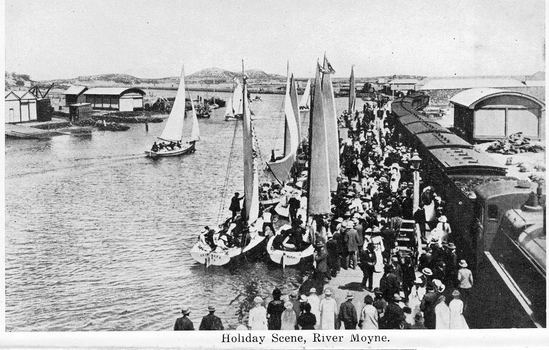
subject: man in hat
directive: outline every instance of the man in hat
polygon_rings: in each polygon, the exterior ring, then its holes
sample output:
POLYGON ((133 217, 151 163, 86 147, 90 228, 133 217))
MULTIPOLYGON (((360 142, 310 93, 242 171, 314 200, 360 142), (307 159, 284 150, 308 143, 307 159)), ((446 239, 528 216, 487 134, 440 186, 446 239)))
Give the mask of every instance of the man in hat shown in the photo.
POLYGON ((422 300, 420 306, 420 310, 424 313, 425 325, 426 329, 435 329, 436 325, 435 306, 436 308, 438 298, 438 294, 433 283, 429 282, 426 288, 427 291, 422 300))
POLYGON ((343 323, 345 329, 356 329, 357 324, 358 322, 358 318, 356 309, 352 302, 354 296, 352 292, 348 292, 346 297, 346 301, 340 305, 340 308, 338 317, 339 321, 343 323))
POLYGON ((315 248, 314 259, 316 263, 315 274, 318 281, 322 286, 324 282, 331 280, 331 277, 328 268, 327 260, 328 256, 323 242, 317 242, 315 248))
POLYGON ((384 268, 384 274, 380 281, 380 289, 383 295, 386 300, 391 300, 394 294, 398 293, 400 287, 399 282, 397 277, 394 273, 394 269, 392 265, 388 264, 384 268))
POLYGON ((231 199, 231 203, 229 207, 229 209, 232 213, 232 217, 231 219, 233 222, 236 216, 240 211, 241 210, 240 201, 241 200, 245 197, 244 196, 240 197, 240 194, 237 192, 235 192, 235 194, 231 199))
POLYGON ((380 321, 380 329, 400 329, 401 324, 404 322, 405 318, 404 313, 402 309, 399 304, 402 300, 401 296, 396 292, 391 298, 386 308, 384 315, 380 321))
POLYGON ((465 312, 470 294, 470 292, 473 286, 473 276, 471 271, 468 267, 466 260, 462 259, 459 263, 459 269, 457 274, 458 284, 459 282, 458 289, 460 291, 462 300, 464 305, 464 312, 465 312))
POLYGON ((360 266, 363 272, 362 287, 370 291, 372 290, 373 284, 373 274, 375 270, 375 266, 377 261, 376 255, 374 249, 374 243, 369 243, 366 250, 361 251, 360 266))
POLYGON ((340 249, 339 243, 336 239, 336 235, 340 236, 337 230, 335 235, 333 235, 329 231, 327 235, 328 239, 326 243, 326 249, 328 254, 327 261, 328 269, 331 277, 336 277, 340 270, 340 263, 339 259, 340 249))
POLYGON ((224 327, 220 318, 214 315, 215 311, 216 311, 215 307, 211 306, 208 306, 208 310, 209 314, 203 317, 203 318, 200 325, 199 330, 222 330, 225 328, 224 327))
POLYGON ((293 224, 297 217, 297 213, 300 207, 301 203, 298 197, 299 194, 296 190, 288 201, 289 209, 290 220, 293 224))
POLYGON ((346 233, 346 241, 348 254, 346 257, 346 265, 350 268, 356 269, 357 265, 357 257, 360 245, 360 241, 358 235, 358 231, 351 227, 346 233))
POLYGON ((174 331, 194 330, 194 326, 192 321, 188 318, 190 312, 189 308, 183 308, 181 311, 183 315, 183 316, 177 319, 174 327, 174 331))

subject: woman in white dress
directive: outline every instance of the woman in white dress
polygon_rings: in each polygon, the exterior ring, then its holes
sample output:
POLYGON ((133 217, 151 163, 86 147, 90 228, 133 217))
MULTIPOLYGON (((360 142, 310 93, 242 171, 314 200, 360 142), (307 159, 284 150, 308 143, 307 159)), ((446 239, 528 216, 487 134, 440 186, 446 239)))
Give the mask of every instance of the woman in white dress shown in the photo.
POLYGON ((469 328, 463 315, 463 302, 460 298, 460 293, 457 289, 452 293, 453 299, 449 304, 450 316, 450 329, 469 329, 469 328))
POLYGON ((324 293, 325 294, 325 298, 321 300, 319 309, 320 313, 320 329, 325 330, 332 330, 336 329, 336 323, 338 312, 337 302, 332 297, 332 293, 330 289, 326 289, 324 293))
MULTIPOLYGON (((445 300, 446 300, 445 296, 441 295, 438 298, 438 303, 435 307, 435 318, 436 322, 435 329, 450 329, 450 311, 448 306, 445 300)), ((444 289, 442 287, 442 292, 444 289)), ((439 287, 440 294, 441 292, 439 287)))
POLYGON ((426 293, 426 289, 423 283, 422 279, 417 276, 414 282, 414 286, 411 289, 410 293, 408 297, 408 306, 412 312, 412 317, 415 317, 416 314, 420 312, 420 306, 424 296, 426 293))
POLYGON ((267 312, 266 308, 262 305, 264 300, 258 296, 254 298, 254 302, 255 306, 250 310, 249 314, 248 325, 251 330, 268 330, 267 321, 267 312))
POLYGON ((383 257, 382 254, 385 249, 382 238, 379 231, 375 230, 372 234, 372 242, 374 245, 374 250, 376 257, 375 273, 376 272, 382 272, 384 267, 383 257))

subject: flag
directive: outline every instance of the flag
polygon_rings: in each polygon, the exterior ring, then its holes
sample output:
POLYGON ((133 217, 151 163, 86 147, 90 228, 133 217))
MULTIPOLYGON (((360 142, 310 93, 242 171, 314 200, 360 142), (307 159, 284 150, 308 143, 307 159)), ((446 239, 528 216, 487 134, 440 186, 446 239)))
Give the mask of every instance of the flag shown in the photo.
POLYGON ((328 74, 334 74, 335 72, 335 71, 325 56, 325 63, 326 67, 328 70, 329 71, 328 74))
POLYGON ((318 68, 321 73, 324 74, 332 74, 336 72, 332 69, 331 70, 331 66, 328 66, 328 69, 326 69, 323 67, 318 63, 316 64, 318 64, 318 68))

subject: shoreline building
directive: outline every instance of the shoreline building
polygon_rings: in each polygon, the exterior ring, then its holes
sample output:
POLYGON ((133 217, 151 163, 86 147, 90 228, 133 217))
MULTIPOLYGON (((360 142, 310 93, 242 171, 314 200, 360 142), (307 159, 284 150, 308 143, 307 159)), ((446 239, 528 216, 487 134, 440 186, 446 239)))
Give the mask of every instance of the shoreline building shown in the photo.
POLYGON ((450 101, 454 106, 454 126, 463 138, 472 143, 494 140, 504 139, 513 133, 522 132, 524 136, 536 140, 545 140, 545 104, 535 97, 522 92, 497 89, 482 88, 480 89, 472 89, 461 92, 452 97, 450 101))
POLYGON ((93 109, 102 109, 124 111, 131 111, 142 110, 144 105, 143 102, 143 98, 146 93, 142 89, 136 88, 93 88, 83 92, 86 103, 90 103, 93 109))
POLYGON ((33 95, 30 91, 10 91, 5 97, 5 123, 15 123, 37 121, 38 119, 38 108, 37 110, 38 101, 37 97, 33 95))

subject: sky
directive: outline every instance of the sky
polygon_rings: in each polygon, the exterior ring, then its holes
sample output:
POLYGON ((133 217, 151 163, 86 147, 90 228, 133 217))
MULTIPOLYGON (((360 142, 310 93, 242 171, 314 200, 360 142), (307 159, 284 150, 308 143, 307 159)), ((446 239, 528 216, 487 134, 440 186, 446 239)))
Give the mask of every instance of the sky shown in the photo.
POLYGON ((287 61, 296 77, 313 77, 316 63, 325 53, 339 77, 349 76, 353 64, 356 77, 402 74, 434 76, 509 75, 528 75, 545 69, 545 0, 393 0, 389 1, 355 0, 166 0, 5 0, 5 71, 31 75, 32 80, 42 80, 100 74, 123 73, 145 78, 178 77, 183 63, 186 75, 211 66, 239 72, 243 59, 246 69, 260 69, 268 73, 286 75, 287 61))

